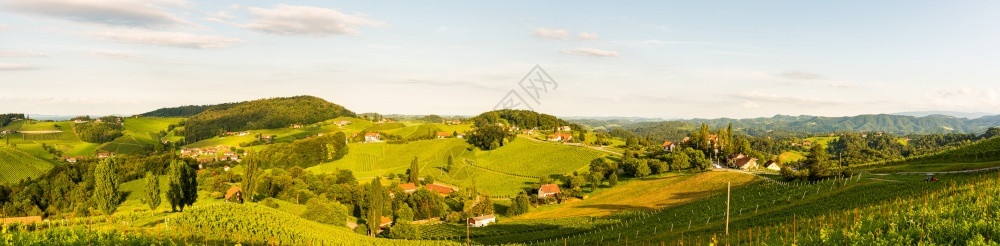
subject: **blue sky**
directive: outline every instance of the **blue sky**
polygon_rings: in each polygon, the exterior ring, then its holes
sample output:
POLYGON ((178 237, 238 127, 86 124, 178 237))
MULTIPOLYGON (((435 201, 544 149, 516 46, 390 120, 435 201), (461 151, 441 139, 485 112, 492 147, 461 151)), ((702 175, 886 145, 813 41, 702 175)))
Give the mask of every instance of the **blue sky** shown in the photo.
POLYGON ((296 1, 266 2, 260 1, 0 0, 0 112, 22 112, 38 114, 134 114, 168 106, 207 104, 303 94, 321 97, 358 112, 471 115, 492 109, 537 63, 560 85, 542 96, 532 109, 561 116, 634 116, 675 118, 714 117, 746 118, 779 114, 832 116, 934 110, 1000 113, 1000 32, 1000 1, 839 1, 835 3, 808 1, 694 1, 686 2, 476 1, 296 1))

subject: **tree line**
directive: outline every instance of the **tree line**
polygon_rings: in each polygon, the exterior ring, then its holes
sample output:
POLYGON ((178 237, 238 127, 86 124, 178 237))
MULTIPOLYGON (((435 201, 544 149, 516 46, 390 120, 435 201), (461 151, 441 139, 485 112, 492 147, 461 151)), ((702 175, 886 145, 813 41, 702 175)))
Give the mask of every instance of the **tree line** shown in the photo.
POLYGON ((319 98, 310 96, 296 96, 296 97, 262 99, 222 106, 210 107, 202 112, 192 116, 185 122, 185 138, 189 141, 196 141, 220 135, 227 131, 239 131, 255 129, 264 129, 288 127, 293 124, 310 124, 342 116, 355 116, 355 113, 339 105, 331 103, 319 98))

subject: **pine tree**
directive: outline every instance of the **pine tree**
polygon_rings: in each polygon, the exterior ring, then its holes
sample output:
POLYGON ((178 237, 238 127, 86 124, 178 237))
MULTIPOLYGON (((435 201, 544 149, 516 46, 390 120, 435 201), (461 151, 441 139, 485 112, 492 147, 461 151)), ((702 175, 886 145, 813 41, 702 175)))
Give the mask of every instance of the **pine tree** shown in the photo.
POLYGON ((115 212, 121 199, 119 190, 118 163, 112 158, 107 158, 101 160, 95 169, 94 178, 94 199, 99 209, 106 215, 110 215, 115 212))
POLYGON ((147 171, 144 179, 146 187, 144 200, 149 206, 151 211, 156 209, 160 205, 161 201, 161 192, 160 185, 158 177, 151 172, 147 171))
POLYGON ((409 177, 408 181, 415 184, 418 183, 419 179, 419 167, 418 158, 416 157, 412 160, 409 172, 409 177))

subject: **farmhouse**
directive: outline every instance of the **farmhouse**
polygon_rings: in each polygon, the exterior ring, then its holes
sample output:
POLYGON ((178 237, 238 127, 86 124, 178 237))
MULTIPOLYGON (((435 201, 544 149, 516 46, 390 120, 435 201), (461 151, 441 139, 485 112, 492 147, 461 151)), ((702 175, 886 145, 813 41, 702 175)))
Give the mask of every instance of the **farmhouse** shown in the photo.
POLYGON ((73 121, 74 123, 79 124, 88 122, 87 120, 77 119, 73 121))
POLYGON ((496 219, 495 215, 489 214, 491 215, 484 215, 468 219, 468 224, 472 227, 484 227, 492 223, 496 223, 496 219))
POLYGON ((455 136, 458 138, 463 139, 465 135, 463 134, 459 134, 455 136))
POLYGON ((112 157, 113 155, 112 153, 106 152, 100 152, 96 154, 97 158, 103 158, 112 157))
POLYGON ((454 191, 454 189, 450 187, 442 185, 432 183, 430 184, 426 184, 425 187, 427 189, 435 192, 441 195, 446 196, 450 194, 450 193, 454 191))
POLYGON ((304 127, 300 124, 292 124, 291 127, 297 129, 304 127))
POLYGON ((413 183, 405 183, 399 185, 407 194, 411 194, 415 192, 417 190, 417 186, 413 183))
POLYGON ((548 141, 561 141, 566 142, 564 141, 569 141, 572 139, 572 135, 567 133, 556 133, 552 135, 550 135, 547 137, 548 141))
POLYGON ((728 156, 727 155, 728 160, 734 161, 746 157, 744 154, 740 153, 735 153, 728 156))
POLYGON ((734 161, 733 162, 733 166, 738 168, 740 169, 747 170, 756 169, 757 167, 757 160, 756 158, 748 157, 743 157, 734 161))
POLYGON ((540 198, 545 198, 555 196, 560 193, 560 189, 557 184, 546 184, 541 186, 538 190, 537 197, 540 198))
POLYGON ((77 159, 75 158, 65 157, 66 162, 71 163, 76 163, 77 161, 77 159))
POLYGON ((771 160, 769 160, 764 164, 764 168, 776 171, 780 171, 780 166, 775 161, 771 160))
POLYGON ((382 216, 381 219, 380 224, 379 222, 380 229, 384 229, 393 224, 392 220, 388 217, 382 216))
POLYGON ((375 132, 369 132, 365 134, 365 142, 381 142, 380 135, 379 133, 375 132))
POLYGON ((436 134, 436 138, 439 139, 447 138, 452 136, 452 134, 448 132, 443 132, 437 132, 436 134))
POLYGON ((239 203, 243 203, 243 199, 242 195, 243 195, 242 189, 238 186, 232 186, 232 187, 228 189, 225 195, 225 201, 228 202, 239 203))
POLYGON ((336 123, 336 124, 341 127, 346 126, 351 124, 351 121, 345 120, 343 120, 336 123))
POLYGON ((522 129, 522 134, 529 135, 534 133, 534 130, 528 129, 524 129, 523 131, 522 129))
POLYGON ((672 152, 676 146, 672 141, 664 141, 662 145, 664 151, 667 151, 672 152))
POLYGON ((557 131, 565 131, 567 132, 572 130, 570 126, 559 126, 557 129, 557 131))

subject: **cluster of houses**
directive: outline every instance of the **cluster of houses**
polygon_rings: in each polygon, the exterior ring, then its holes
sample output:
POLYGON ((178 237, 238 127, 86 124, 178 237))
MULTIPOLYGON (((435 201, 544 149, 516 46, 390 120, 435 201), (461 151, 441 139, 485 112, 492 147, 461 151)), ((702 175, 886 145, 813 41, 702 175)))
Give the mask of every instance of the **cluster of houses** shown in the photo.
MULTIPOLYGON (((447 196, 456 190, 454 188, 447 186, 434 183, 431 183, 424 185, 424 188, 428 190, 433 191, 438 194, 442 196, 447 196)), ((417 185, 413 183, 405 183, 398 186, 403 189, 406 194, 411 194, 417 191, 417 185)), ((391 197, 395 195, 390 193, 391 197)))
POLYGON ((744 170, 757 170, 763 168, 776 171, 780 171, 780 165, 776 162, 772 160, 769 160, 762 165, 762 166, 758 164, 757 159, 752 157, 746 156, 741 153, 729 155, 729 168, 736 168, 744 170))
POLYGON ((348 125, 352 124, 352 122, 347 120, 343 120, 335 122, 336 125, 340 127, 348 126, 348 125))
POLYGON ((573 137, 571 133, 570 133, 572 129, 570 126, 559 126, 554 129, 554 133, 545 138, 549 141, 563 142, 567 142, 571 141, 573 137))
POLYGON ((181 155, 195 158, 200 163, 205 163, 215 161, 242 161, 238 154, 232 151, 230 147, 222 145, 218 145, 213 147, 197 148, 181 148, 181 155), (209 157, 202 157, 207 156, 209 157))

